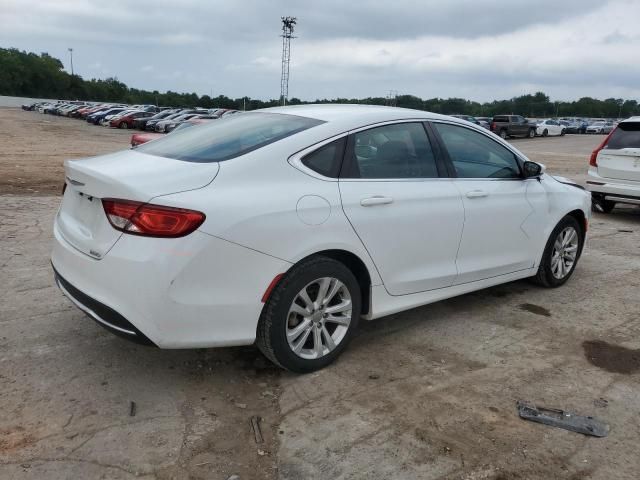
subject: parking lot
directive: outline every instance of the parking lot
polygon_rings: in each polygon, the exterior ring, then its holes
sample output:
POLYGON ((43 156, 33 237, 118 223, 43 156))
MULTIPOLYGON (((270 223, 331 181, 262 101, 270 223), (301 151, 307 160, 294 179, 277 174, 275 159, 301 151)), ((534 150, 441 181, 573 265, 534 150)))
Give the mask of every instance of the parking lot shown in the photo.
MULTIPOLYGON (((49 259, 51 227, 63 181, 62 161, 127 148, 131 132, 89 126, 85 122, 11 109, 0 109, 0 263, 2 272, 0 318, 0 479, 114 478, 238 478, 507 479, 551 478, 635 479, 640 468, 639 443, 640 316, 640 209, 621 207, 609 215, 594 214, 587 249, 572 279, 562 288, 547 291, 522 280, 362 324, 356 339, 336 363, 317 373, 302 376, 285 373, 272 366, 254 347, 201 350, 159 350, 129 343, 102 330, 64 298, 53 283, 49 259), (595 438, 520 420, 514 407, 518 399, 598 417, 612 427, 608 438, 595 438), (250 418, 259 416, 263 442, 257 443, 250 418)), ((569 135, 512 141, 532 160, 545 163, 549 172, 584 182, 590 153, 602 136, 569 135)))

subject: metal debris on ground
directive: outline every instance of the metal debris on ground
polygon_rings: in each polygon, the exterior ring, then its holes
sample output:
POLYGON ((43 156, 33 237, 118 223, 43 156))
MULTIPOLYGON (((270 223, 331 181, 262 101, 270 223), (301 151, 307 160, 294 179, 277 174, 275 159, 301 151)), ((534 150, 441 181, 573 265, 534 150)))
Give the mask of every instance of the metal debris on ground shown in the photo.
POLYGON ((589 416, 583 416, 557 409, 538 407, 526 401, 517 401, 517 407, 519 416, 524 419, 543 424, 553 426, 575 432, 598 437, 604 437, 608 435, 609 429, 609 425, 599 420, 589 416))
POLYGON ((129 412, 131 417, 135 416, 136 415, 136 411, 137 407, 135 402, 133 401, 131 401, 130 404, 130 412, 129 412))
POLYGON ((250 421, 251 423, 251 427, 252 427, 256 443, 259 444, 263 443, 264 441, 261 430, 260 423, 262 419, 258 416, 253 416, 250 421))
POLYGON ((596 407, 605 408, 608 406, 608 400, 605 399, 601 397, 601 398, 594 400, 594 404, 596 407))

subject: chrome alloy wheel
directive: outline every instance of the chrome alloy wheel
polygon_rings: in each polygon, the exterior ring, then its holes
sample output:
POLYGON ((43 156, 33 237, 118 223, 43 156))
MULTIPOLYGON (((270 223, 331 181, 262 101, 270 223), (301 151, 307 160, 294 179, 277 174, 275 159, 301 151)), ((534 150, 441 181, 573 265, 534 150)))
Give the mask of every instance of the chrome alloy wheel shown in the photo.
POLYGON ((352 307, 351 294, 347 288, 340 280, 330 277, 323 277, 315 280, 307 285, 295 296, 288 313, 286 325, 286 337, 291 350, 298 356, 305 359, 318 359, 328 354, 336 348, 344 338, 350 326, 352 315, 352 307))
POLYGON ((551 272, 556 279, 563 279, 572 269, 577 257, 579 242, 578 234, 574 227, 569 226, 562 230, 558 235, 555 240, 551 257, 551 272))

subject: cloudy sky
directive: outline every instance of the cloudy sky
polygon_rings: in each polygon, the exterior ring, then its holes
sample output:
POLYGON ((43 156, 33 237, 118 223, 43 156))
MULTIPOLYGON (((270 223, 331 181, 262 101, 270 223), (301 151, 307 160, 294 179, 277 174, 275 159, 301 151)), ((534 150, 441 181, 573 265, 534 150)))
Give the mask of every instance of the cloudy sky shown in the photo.
POLYGON ((74 47, 74 70, 86 78, 115 76, 132 87, 240 97, 277 98, 280 90, 281 16, 288 15, 299 17, 293 42, 289 96, 310 100, 318 98, 386 96, 390 90, 424 97, 462 97, 484 101, 543 90, 556 100, 571 100, 582 96, 640 98, 640 0, 351 0, 158 0, 150 1, 110 0, 0 0, 0 46, 48 53, 61 59, 70 70, 67 48, 74 47))

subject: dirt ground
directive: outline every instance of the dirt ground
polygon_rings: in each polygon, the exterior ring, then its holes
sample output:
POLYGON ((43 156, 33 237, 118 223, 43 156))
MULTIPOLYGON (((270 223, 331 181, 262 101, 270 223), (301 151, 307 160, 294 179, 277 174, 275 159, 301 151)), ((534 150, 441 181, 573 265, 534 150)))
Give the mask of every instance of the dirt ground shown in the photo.
MULTIPOLYGON (((333 366, 303 377, 275 370, 253 347, 178 351, 159 350, 128 343, 102 330, 70 304, 53 285, 49 262, 52 220, 58 204, 63 160, 126 148, 130 133, 90 126, 80 121, 0 108, 0 444, 0 479, 134 478, 269 479, 637 479, 640 401, 640 208, 622 208, 609 215, 594 215, 587 249, 572 279, 560 289, 544 290, 521 280, 363 324, 349 349, 333 366), (611 425, 608 438, 595 438, 520 420, 514 407, 518 399, 598 417, 611 425), (259 415, 265 442, 257 444, 249 420, 259 415)), ((513 141, 530 159, 544 162, 551 172, 583 181, 589 153, 602 137, 568 136, 513 141)))

